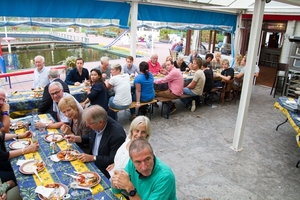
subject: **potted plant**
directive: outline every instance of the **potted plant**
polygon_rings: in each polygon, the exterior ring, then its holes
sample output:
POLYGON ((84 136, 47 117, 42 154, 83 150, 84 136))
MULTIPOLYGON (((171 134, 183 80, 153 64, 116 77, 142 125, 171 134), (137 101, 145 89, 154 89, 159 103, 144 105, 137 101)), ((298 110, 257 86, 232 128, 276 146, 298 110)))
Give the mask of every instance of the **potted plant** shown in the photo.
POLYGON ((59 62, 59 64, 62 63, 64 65, 66 65, 66 74, 68 74, 68 72, 72 69, 76 67, 76 60, 77 58, 73 56, 70 56, 68 57, 64 60, 59 62))

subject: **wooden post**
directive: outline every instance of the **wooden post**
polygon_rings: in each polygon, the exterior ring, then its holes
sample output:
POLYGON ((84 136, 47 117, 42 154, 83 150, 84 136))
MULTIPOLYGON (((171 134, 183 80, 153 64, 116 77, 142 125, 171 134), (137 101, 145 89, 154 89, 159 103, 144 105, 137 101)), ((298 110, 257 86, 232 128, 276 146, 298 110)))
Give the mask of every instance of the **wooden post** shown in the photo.
POLYGON ((192 30, 187 30, 186 40, 185 49, 185 54, 187 57, 190 53, 191 42, 192 30))

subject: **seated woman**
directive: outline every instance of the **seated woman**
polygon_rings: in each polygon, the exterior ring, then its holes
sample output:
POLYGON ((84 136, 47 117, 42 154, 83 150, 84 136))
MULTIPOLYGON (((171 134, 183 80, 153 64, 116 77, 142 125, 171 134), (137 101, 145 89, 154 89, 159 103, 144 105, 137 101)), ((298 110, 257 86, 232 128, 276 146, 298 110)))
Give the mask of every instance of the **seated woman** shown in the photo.
POLYGON ((242 67, 242 64, 241 64, 243 57, 243 55, 239 54, 236 56, 235 62, 233 68, 235 72, 240 72, 242 67))
POLYGON ((234 77, 234 72, 233 68, 229 68, 229 61, 228 59, 224 59, 222 62, 222 66, 223 70, 221 73, 217 73, 216 72, 215 77, 220 77, 222 80, 217 81, 214 83, 214 87, 223 87, 224 85, 224 81, 228 81, 233 79, 234 77))
MULTIPOLYGON (((16 184, 16 180, 12 169, 9 160, 16 157, 29 153, 36 152, 39 147, 39 143, 33 143, 22 149, 14 150, 13 150, 6 152, 0 149, 0 179, 4 182, 11 180, 13 180, 16 184)), ((12 134, 6 133, 4 134, 0 132, 0 143, 2 144, 7 140, 12 140, 13 138, 20 139, 29 137, 33 136, 31 131, 26 131, 25 133, 21 134, 12 134)))
POLYGON ((92 105, 99 105, 105 109, 107 112, 108 110, 108 91, 105 84, 103 80, 101 71, 98 69, 92 69, 90 72, 90 81, 91 87, 86 88, 87 94, 87 99, 83 102, 81 104, 84 109, 86 105, 88 103, 90 103, 92 105))
POLYGON ((131 93, 130 78, 128 74, 122 74, 121 71, 122 69, 120 64, 117 64, 112 67, 111 72, 112 77, 108 80, 106 82, 106 86, 109 91, 112 88, 114 88, 115 94, 115 96, 110 97, 109 102, 109 107, 120 110, 129 108, 131 104, 132 100, 131 93))
MULTIPOLYGON (((133 85, 133 93, 132 97, 133 101, 136 101, 136 109, 140 108, 140 102, 148 102, 154 99, 155 95, 154 88, 154 78, 152 74, 148 72, 149 67, 147 62, 144 61, 139 64, 139 68, 140 74, 135 77, 133 85)), ((135 118, 136 116, 135 112, 135 108, 130 108, 131 114, 131 120, 135 118)))
POLYGON ((211 63, 212 67, 213 70, 220 69, 222 65, 221 53, 220 52, 216 52, 214 58, 211 63))
POLYGON ((148 140, 152 133, 150 120, 147 117, 143 116, 137 116, 131 123, 129 130, 129 134, 125 141, 119 148, 116 153, 113 164, 109 165, 106 169, 109 173, 111 177, 114 173, 115 169, 120 169, 125 168, 128 162, 129 158, 129 147, 132 141, 138 138, 142 138, 148 140))
POLYGON ((181 69, 179 70, 183 72, 188 70, 189 69, 188 66, 184 61, 184 57, 183 55, 179 55, 177 58, 177 59, 174 63, 174 65, 175 67, 181 69))
MULTIPOLYGON (((192 81, 183 89, 183 93, 186 94, 193 96, 198 96, 202 95, 205 83, 205 77, 204 72, 200 69, 202 65, 202 60, 199 58, 195 58, 193 61, 192 69, 195 73, 192 81)), ((186 98, 180 99, 186 106, 187 109, 191 110, 191 112, 194 112, 196 108, 196 103, 193 97, 190 97, 186 98)))
POLYGON ((73 85, 78 86, 84 81, 89 79, 89 73, 87 69, 85 68, 83 68, 84 62, 85 61, 81 58, 77 58, 76 61, 76 68, 71 69, 68 73, 66 77, 65 83, 69 84, 67 85, 73 85))
POLYGON ((64 97, 59 101, 58 106, 59 110, 70 120, 70 125, 64 124, 60 127, 60 130, 65 134, 72 134, 80 136, 88 134, 90 132, 90 128, 86 126, 86 122, 82 120, 82 109, 78 108, 77 104, 73 97, 71 96, 67 96, 65 97, 64 97))

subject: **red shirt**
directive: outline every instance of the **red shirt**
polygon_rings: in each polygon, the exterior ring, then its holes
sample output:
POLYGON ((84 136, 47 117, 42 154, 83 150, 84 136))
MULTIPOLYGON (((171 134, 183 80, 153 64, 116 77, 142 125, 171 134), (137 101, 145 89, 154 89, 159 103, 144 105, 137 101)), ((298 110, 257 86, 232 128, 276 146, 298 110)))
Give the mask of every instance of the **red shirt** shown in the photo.
POLYGON ((148 61, 149 71, 154 75, 158 74, 162 68, 160 64, 158 63, 160 62, 156 62, 156 64, 154 64, 150 61, 152 60, 148 61))

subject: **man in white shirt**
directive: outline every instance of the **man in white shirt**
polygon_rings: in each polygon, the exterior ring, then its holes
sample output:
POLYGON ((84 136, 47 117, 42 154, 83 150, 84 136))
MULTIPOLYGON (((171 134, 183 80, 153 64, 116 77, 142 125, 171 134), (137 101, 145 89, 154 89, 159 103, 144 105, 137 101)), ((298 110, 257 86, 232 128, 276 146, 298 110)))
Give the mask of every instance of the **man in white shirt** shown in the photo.
POLYGON ((44 87, 50 83, 50 81, 48 77, 50 69, 44 66, 44 57, 40 55, 39 55, 34 58, 36 68, 34 69, 34 73, 33 88, 35 88, 44 87))

